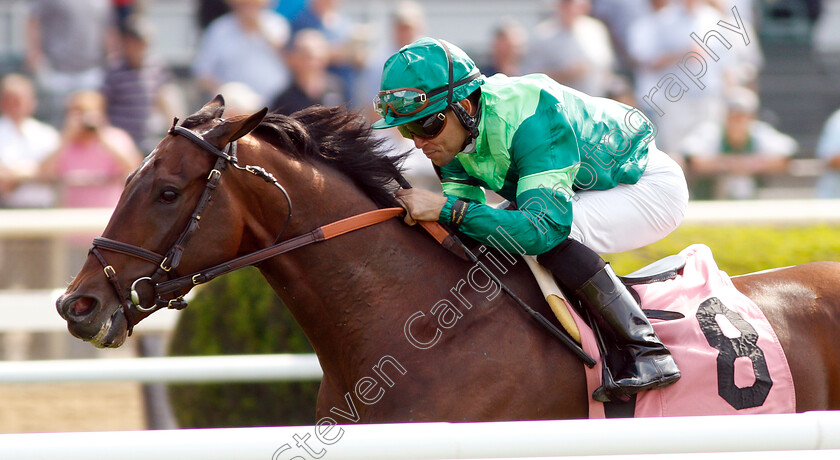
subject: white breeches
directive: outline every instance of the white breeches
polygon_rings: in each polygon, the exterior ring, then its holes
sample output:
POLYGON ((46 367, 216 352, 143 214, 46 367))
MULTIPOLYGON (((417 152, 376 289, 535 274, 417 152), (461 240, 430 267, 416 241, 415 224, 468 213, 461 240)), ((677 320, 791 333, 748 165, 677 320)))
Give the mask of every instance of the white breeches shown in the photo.
POLYGON ((662 239, 679 226, 685 216, 688 200, 688 191, 684 173, 677 163, 666 154, 656 148, 653 142, 649 146, 649 160, 645 171, 637 183, 632 185, 620 184, 612 189, 600 191, 594 190, 580 191, 573 199, 573 219, 570 237, 599 253, 617 253, 639 248, 662 239))

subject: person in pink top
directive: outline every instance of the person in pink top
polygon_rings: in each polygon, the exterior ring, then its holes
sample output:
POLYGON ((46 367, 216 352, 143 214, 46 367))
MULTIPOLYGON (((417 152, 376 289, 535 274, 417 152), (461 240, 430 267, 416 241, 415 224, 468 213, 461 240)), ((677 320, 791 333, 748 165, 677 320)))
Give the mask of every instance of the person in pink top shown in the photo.
POLYGON ((81 91, 71 95, 68 100, 66 117, 62 132, 61 144, 56 152, 45 161, 41 169, 42 175, 58 184, 59 194, 59 205, 65 207, 103 207, 112 208, 117 204, 127 175, 137 168, 143 158, 130 135, 125 131, 110 125, 105 114, 105 98, 97 91, 81 91))

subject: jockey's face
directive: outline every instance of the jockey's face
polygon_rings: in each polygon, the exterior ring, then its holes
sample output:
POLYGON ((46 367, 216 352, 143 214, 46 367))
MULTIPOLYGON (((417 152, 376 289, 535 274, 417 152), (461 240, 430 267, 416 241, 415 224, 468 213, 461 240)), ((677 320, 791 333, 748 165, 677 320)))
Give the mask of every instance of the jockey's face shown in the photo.
MULTIPOLYGON (((423 150, 424 154, 436 165, 441 167, 449 164, 455 157, 459 153, 469 134, 468 132, 460 123, 451 108, 445 112, 446 118, 446 122, 440 133, 436 136, 431 138, 423 138, 415 136, 413 138, 416 147, 423 150)), ((468 100, 464 100, 460 102, 464 105, 468 112, 472 113, 472 107, 468 100)))

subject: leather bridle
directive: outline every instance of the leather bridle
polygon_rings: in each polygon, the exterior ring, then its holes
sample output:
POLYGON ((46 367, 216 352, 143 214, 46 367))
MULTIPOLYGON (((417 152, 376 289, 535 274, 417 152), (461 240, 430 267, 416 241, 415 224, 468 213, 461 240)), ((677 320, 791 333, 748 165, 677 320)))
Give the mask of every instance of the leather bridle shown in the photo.
MULTIPOLYGON (((94 238, 92 247, 89 252, 95 256, 102 266, 106 277, 114 289, 120 301, 130 333, 136 323, 131 316, 132 308, 143 313, 150 313, 162 308, 183 309, 188 305, 182 294, 166 299, 165 295, 180 291, 183 283, 175 283, 178 289, 168 289, 162 293, 160 289, 160 282, 165 279, 171 281, 172 271, 179 266, 185 248, 199 227, 202 215, 212 200, 213 195, 228 164, 238 169, 247 171, 276 186, 283 194, 288 204, 287 218, 283 228, 278 235, 277 240, 281 238, 291 219, 292 211, 291 199, 286 191, 269 172, 258 166, 239 166, 236 154, 236 141, 228 143, 223 150, 218 149, 200 135, 189 129, 174 124, 168 134, 183 136, 195 143, 205 151, 217 157, 215 164, 208 176, 205 188, 185 228, 175 242, 164 255, 133 245, 103 237, 94 238), (136 279, 131 284, 129 291, 124 291, 115 269, 105 260, 102 250, 118 253, 147 261, 158 266, 153 274, 136 279), (139 284, 144 282, 150 283, 154 290, 154 302, 148 306, 143 306, 137 289, 139 284)), ((190 285, 199 284, 194 276, 190 285)))

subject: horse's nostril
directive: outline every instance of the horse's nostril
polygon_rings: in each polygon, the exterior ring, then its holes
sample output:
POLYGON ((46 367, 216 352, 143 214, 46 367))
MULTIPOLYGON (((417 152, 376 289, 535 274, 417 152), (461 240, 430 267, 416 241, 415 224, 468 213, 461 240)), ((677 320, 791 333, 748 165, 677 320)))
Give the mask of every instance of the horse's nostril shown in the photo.
POLYGON ((72 301, 66 308, 67 313, 73 316, 84 316, 95 309, 98 303, 96 299, 92 297, 86 296, 82 296, 72 301))

